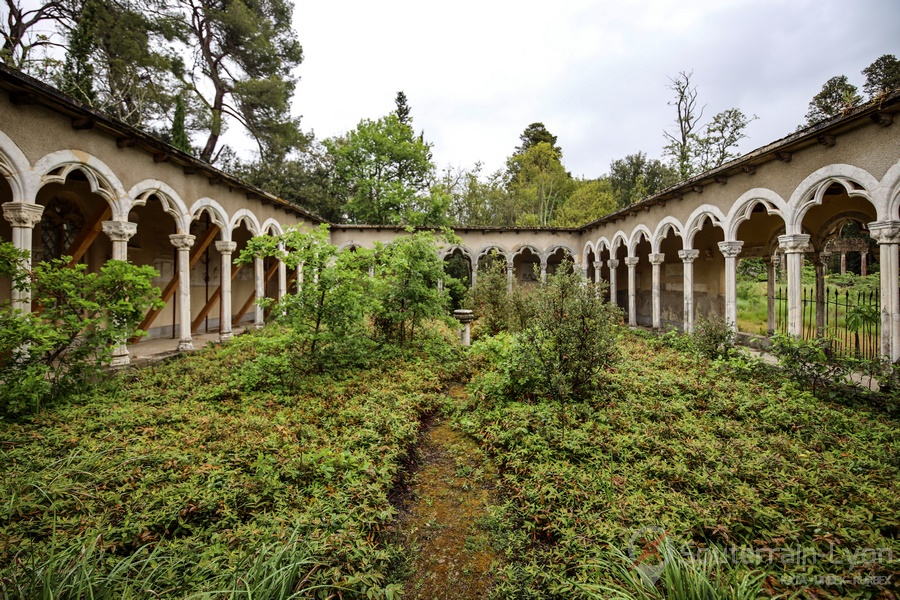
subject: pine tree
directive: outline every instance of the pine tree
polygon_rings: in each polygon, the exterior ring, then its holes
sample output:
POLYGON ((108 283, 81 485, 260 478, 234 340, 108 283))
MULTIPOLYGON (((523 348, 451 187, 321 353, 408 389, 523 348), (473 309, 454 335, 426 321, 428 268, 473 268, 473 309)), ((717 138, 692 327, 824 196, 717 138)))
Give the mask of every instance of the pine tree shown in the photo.
POLYGON ((94 71, 91 61, 91 55, 94 49, 93 42, 97 19, 97 8, 95 0, 85 0, 77 22, 69 37, 69 45, 66 57, 61 90, 81 102, 92 105, 96 97, 93 85, 94 71))
POLYGON ((183 99, 180 94, 176 100, 175 110, 172 127, 172 144, 178 149, 186 153, 191 153, 190 142, 185 129, 185 108, 183 99))

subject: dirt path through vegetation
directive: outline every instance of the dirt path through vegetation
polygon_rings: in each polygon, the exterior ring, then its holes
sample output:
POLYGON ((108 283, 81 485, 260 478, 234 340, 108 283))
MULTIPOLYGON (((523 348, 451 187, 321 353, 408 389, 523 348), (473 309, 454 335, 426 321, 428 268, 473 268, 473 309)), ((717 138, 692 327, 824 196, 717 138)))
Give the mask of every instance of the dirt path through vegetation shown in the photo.
MULTIPOLYGON (((479 599, 487 596, 492 585, 492 565, 501 558, 491 549, 489 534, 485 527, 496 484, 496 471, 474 442, 452 428, 448 419, 438 417, 427 430, 419 447, 420 461, 402 501, 398 531, 411 556, 409 574, 404 584, 404 599, 479 599)), ((460 386, 452 391, 452 395, 465 394, 460 386)))

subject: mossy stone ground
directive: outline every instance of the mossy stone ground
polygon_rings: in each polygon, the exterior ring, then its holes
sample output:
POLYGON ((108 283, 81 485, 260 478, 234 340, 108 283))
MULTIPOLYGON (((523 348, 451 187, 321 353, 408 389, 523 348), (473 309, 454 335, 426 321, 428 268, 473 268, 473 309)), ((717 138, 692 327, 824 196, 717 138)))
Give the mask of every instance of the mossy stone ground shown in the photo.
MULTIPOLYGON (((493 466, 474 442, 463 434, 453 429, 448 418, 437 417, 425 431, 419 449, 419 465, 402 500, 397 532, 411 556, 404 588, 404 599, 474 599, 488 597, 493 581, 493 574, 500 558, 492 549, 488 532, 480 525, 487 517, 494 499, 497 474, 493 466)), ((464 393, 459 387, 454 393, 464 393)))

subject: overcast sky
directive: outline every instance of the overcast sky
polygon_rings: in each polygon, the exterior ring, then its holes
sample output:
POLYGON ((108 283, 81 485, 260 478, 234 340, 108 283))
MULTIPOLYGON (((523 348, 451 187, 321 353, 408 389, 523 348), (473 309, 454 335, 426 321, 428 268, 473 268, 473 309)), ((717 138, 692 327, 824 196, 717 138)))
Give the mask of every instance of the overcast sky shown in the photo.
POLYGON ((416 130, 423 130, 439 168, 449 165, 469 167, 482 160, 487 172, 501 168, 527 125, 540 120, 558 139, 567 169, 575 176, 596 177, 608 172, 610 161, 641 150, 658 159, 662 153, 664 128, 672 128, 675 114, 667 84, 681 71, 692 71, 707 117, 733 106, 760 118, 749 126, 740 151, 747 152, 791 133, 803 120, 810 100, 830 77, 843 74, 861 88, 864 79, 860 71, 884 53, 900 55, 900 1, 896 0, 616 0, 542 0, 455 0, 449 3, 424 0, 297 0, 294 23, 305 52, 294 100, 294 112, 302 116, 302 125, 321 139, 351 131, 362 118, 375 119, 392 111, 397 90, 407 94, 416 130))

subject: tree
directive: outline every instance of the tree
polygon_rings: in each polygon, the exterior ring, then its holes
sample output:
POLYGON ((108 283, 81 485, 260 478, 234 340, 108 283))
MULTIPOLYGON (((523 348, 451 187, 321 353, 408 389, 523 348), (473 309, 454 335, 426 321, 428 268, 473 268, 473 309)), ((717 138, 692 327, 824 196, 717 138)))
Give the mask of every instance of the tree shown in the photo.
POLYGON ((198 126, 208 133, 199 157, 202 161, 215 162, 218 155, 220 137, 225 129, 227 119, 235 119, 256 140, 262 160, 267 160, 274 156, 283 156, 303 140, 298 119, 290 118, 290 99, 294 90, 295 80, 290 71, 302 62, 302 49, 291 26, 292 4, 287 0, 178 0, 185 11, 194 46, 193 63, 187 74, 185 84, 202 106, 204 114, 198 126))
POLYGON ((674 134, 667 131, 663 131, 665 139, 669 142, 664 149, 664 154, 671 157, 681 180, 686 180, 694 174, 694 141, 705 106, 697 108, 697 87, 690 82, 694 72, 681 72, 674 78, 670 78, 669 88, 675 93, 675 99, 667 104, 676 107, 676 121, 677 129, 674 134))
POLYGON ((433 194, 431 188, 435 168, 431 159, 431 145, 425 142, 421 135, 417 136, 410 125, 402 123, 395 112, 377 120, 363 119, 355 129, 344 136, 325 140, 324 144, 334 161, 334 182, 337 196, 342 199, 348 219, 353 223, 430 225, 443 224, 446 220, 446 211, 449 198, 442 194, 433 194))
POLYGON ((176 104, 172 127, 172 145, 178 149, 186 153, 191 153, 190 143, 185 128, 185 109, 182 97, 179 95, 176 100, 176 104))
POLYGON ((562 149, 557 145, 557 136, 551 134, 542 122, 536 122, 529 125, 520 136, 521 146, 516 147, 515 154, 523 154, 536 145, 543 142, 549 144, 553 149, 561 161, 562 155, 562 149))
MULTIPOLYGON (((438 280, 449 276, 444 271, 443 261, 438 257, 437 249, 438 239, 433 232, 420 231, 403 236, 398 236, 388 244, 376 249, 375 276, 382 283, 378 293, 380 309, 376 314, 376 326, 386 341, 398 341, 401 345, 413 340, 416 327, 425 319, 445 314, 450 298, 438 289, 438 280)), ((452 235, 444 233, 444 242, 450 244, 459 242, 452 235)))
POLYGON ((758 117, 747 118, 742 111, 736 108, 731 108, 716 114, 710 123, 704 126, 703 135, 696 138, 694 151, 697 169, 701 172, 715 168, 738 156, 738 153, 733 151, 741 140, 747 137, 744 131, 747 125, 758 117))
POLYGON ((31 36, 29 32, 39 24, 45 21, 61 21, 64 3, 60 1, 42 1, 38 7, 31 9, 23 8, 22 3, 16 0, 5 0, 7 13, 5 27, 0 26, 0 35, 2 35, 2 45, 0 45, 0 61, 11 67, 25 71, 29 62, 29 55, 35 48, 52 46, 56 45, 49 36, 43 35, 31 36))
POLYGON ((403 91, 399 91, 395 99, 395 104, 396 106, 395 113, 402 124, 407 125, 411 125, 411 109, 408 103, 406 95, 403 91))
POLYGON ((886 54, 880 57, 862 71, 866 78, 863 89, 869 99, 872 99, 882 94, 889 93, 900 88, 900 62, 895 55, 886 54))
POLYGON ((619 209, 639 201, 678 182, 678 175, 674 170, 657 159, 649 159, 642 151, 617 160, 612 161, 608 178, 612 194, 615 201, 615 209, 619 209))
POLYGON ((846 76, 841 75, 829 79, 823 86, 821 91, 815 95, 809 105, 806 117, 807 125, 811 125, 817 122, 837 116, 850 110, 862 102, 855 85, 850 84, 846 76))
POLYGON ((226 169, 250 183, 319 216, 333 224, 345 221, 345 200, 334 188, 334 159, 320 142, 311 139, 302 150, 293 152, 289 157, 267 161, 257 160, 250 162, 236 161, 225 165, 226 169))
POLYGON ((615 211, 617 207, 610 183, 607 177, 593 180, 574 180, 575 190, 565 201, 557 212, 552 225, 558 227, 578 227, 615 211))
POLYGON ((94 70, 90 59, 94 46, 94 42, 97 29, 97 7, 96 0, 86 0, 83 5, 74 28, 69 35, 68 46, 63 73, 61 91, 81 102, 92 106, 96 96, 94 89, 94 70))
POLYGON ((560 156, 550 142, 539 142, 521 153, 515 153, 508 160, 507 172, 513 175, 509 182, 508 189, 517 209, 516 226, 538 227, 547 227, 554 219, 556 210, 566 200, 573 189, 572 179, 560 162, 560 156))
POLYGON ((89 2, 96 5, 96 26, 92 33, 93 51, 91 57, 94 73, 94 86, 97 91, 95 107, 128 124, 150 130, 155 126, 161 128, 156 133, 165 139, 166 123, 183 88, 180 80, 184 78, 184 64, 180 45, 187 42, 187 28, 183 21, 157 11, 149 0, 133 3, 123 3, 116 0, 85 0, 85 7, 89 2))

